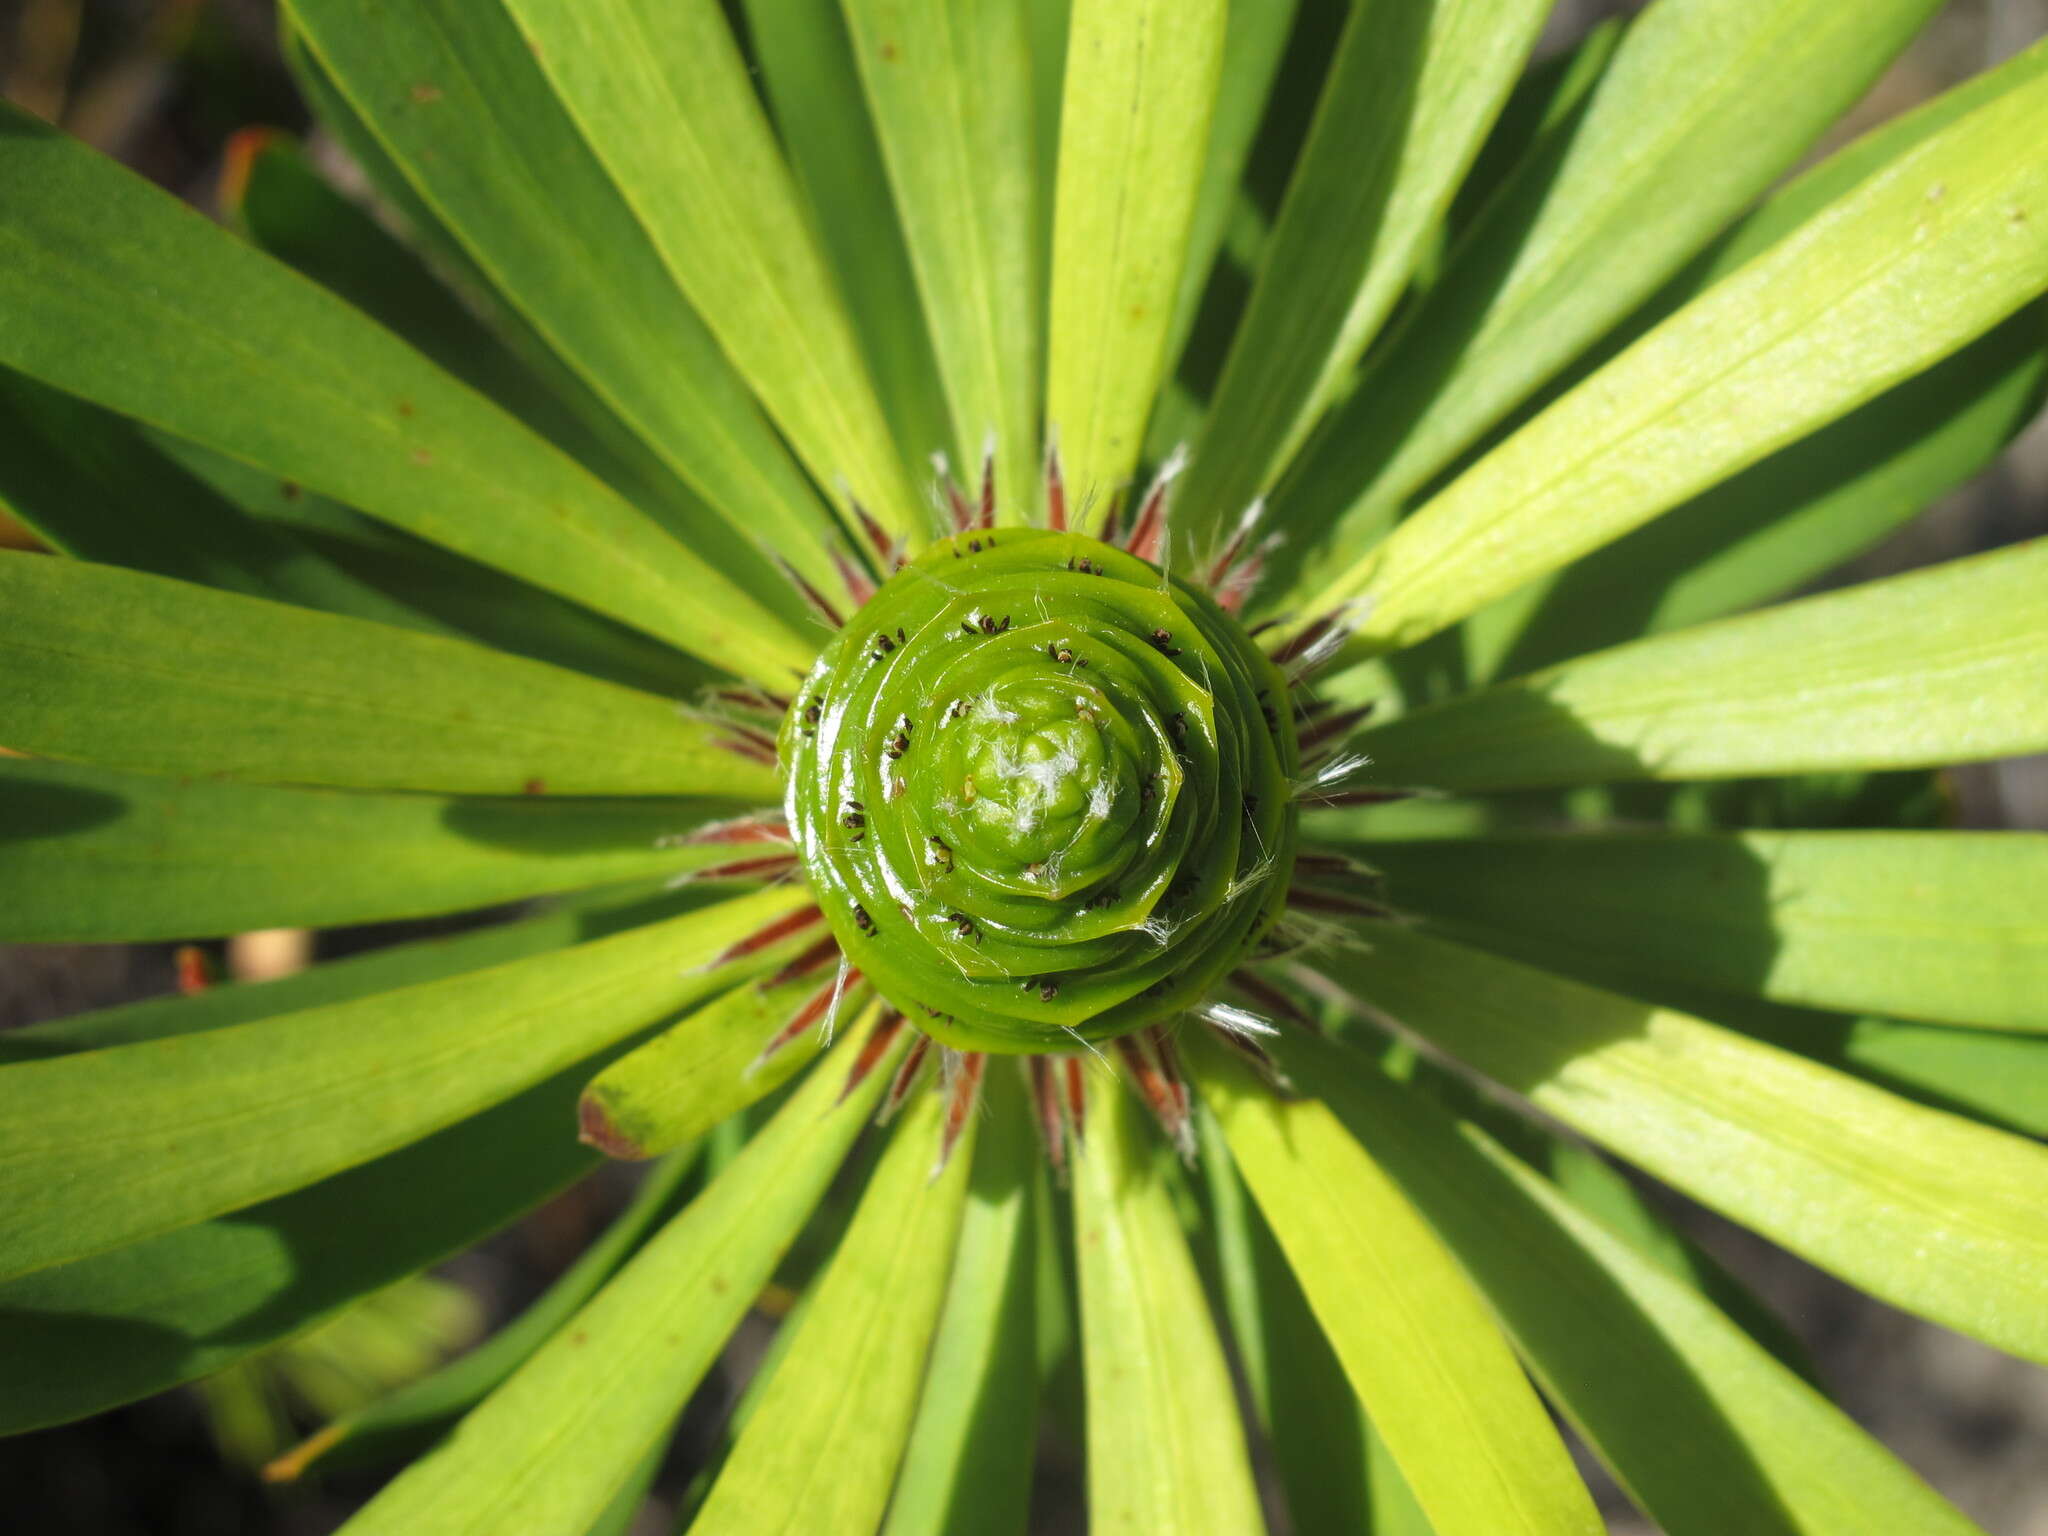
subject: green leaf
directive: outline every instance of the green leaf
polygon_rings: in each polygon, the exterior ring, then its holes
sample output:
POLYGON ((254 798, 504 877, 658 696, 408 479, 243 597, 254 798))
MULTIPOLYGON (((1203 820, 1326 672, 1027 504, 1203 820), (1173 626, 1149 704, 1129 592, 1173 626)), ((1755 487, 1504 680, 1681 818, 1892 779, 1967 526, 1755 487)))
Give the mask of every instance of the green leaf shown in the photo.
MULTIPOLYGON (((1222 51, 1227 62, 1219 77, 1200 183, 1194 206, 1166 353, 1170 365, 1182 357, 1214 272, 1228 226, 1243 194, 1246 170, 1295 27, 1300 0, 1267 0, 1260 4, 1231 7, 1222 51)), ((1163 397, 1154 412, 1154 433, 1168 406, 1163 397)), ((1172 392, 1175 383, 1169 376, 1164 391, 1172 392)))
POLYGON ((896 532, 921 531, 926 521, 904 476, 842 300, 717 0, 592 0, 570 8, 538 0, 502 0, 568 112, 682 290, 816 481, 842 499, 851 496, 896 532))
POLYGON ((1287 522, 1322 527, 1343 508, 1352 541, 1382 529, 1393 511, 1534 390, 1645 299, 1796 161, 1863 93, 1936 8, 1939 0, 1885 0, 1858 6, 1803 0, 1760 6, 1745 0, 1667 0, 1632 20, 1583 113, 1525 159, 1460 240, 1451 267, 1323 433, 1280 511, 1287 522))
POLYGON ((319 556, 285 530, 264 526, 241 512, 165 455, 135 423, 7 369, 0 369, 0 504, 56 551, 252 595, 289 601, 384 622, 409 623, 406 610, 319 556))
POLYGON ((2048 747, 2048 714, 2038 682, 2048 667, 2048 540, 2037 540, 1912 573, 1624 645, 1408 714, 1356 738, 1383 782, 1460 790, 1528 788, 1615 780, 1713 778, 1933 765, 2036 752, 2048 747))
POLYGON ((970 1129, 943 1168, 934 1166, 946 1096, 928 1092, 909 1109, 868 1185, 857 1214, 819 1284, 786 1357, 770 1380, 692 1530, 711 1536, 746 1536, 750 1533, 873 1530, 883 1514, 916 1410, 927 1350, 941 1311, 964 1206, 973 1133, 970 1129))
POLYGON ((1323 966, 1352 995, 1641 1168, 1877 1297, 2026 1358, 2048 1360, 2048 1238, 2039 1219, 2039 1193, 2048 1177, 2048 1148, 1911 1103, 1796 1056, 1692 1018, 1394 925, 1374 928, 1370 953, 1331 952, 1323 966))
POLYGON ((720 747, 716 728, 682 717, 673 702, 479 646, 221 592, 111 567, 18 554, 0 556, 0 607, 10 619, 0 643, 0 734, 17 750, 147 772, 359 788, 398 788, 486 794, 706 794, 772 801, 778 793, 774 769, 720 747))
POLYGON ((1977 1118, 1988 1118, 2023 1133, 2048 1139, 2048 1043, 2022 1036, 1898 1023, 1879 1019, 1858 1019, 1844 1026, 1839 1043, 1823 1049, 1822 1056, 1905 1095, 1977 1118))
POLYGON ((256 245, 343 298, 416 347, 425 356, 615 483, 619 477, 593 434, 432 269, 373 216, 320 175, 303 151, 273 131, 257 129, 231 142, 222 195, 227 214, 256 245))
POLYGON ((122 168, 11 108, 0 116, 0 195, 11 211, 0 245, 0 364, 269 470, 776 687, 809 660, 809 645, 574 462, 351 308, 122 168))
MULTIPOLYGON (((2048 378, 2048 304, 2036 302, 1945 362, 1588 557, 1481 610, 1466 627, 1465 644, 1473 676, 1509 675, 1647 632, 1675 628, 1778 597, 1852 556, 1983 467, 2039 408, 2048 378)), ((2044 42, 1866 133, 1784 187, 1706 251, 1519 414, 1526 416, 1587 376, 1647 331, 1797 228, 1868 176, 1962 115, 2048 70, 2048 44, 2044 42)))
POLYGON ((11 1434, 89 1416, 220 1370, 325 1319, 365 1295, 459 1253, 587 1173, 599 1161, 566 1134, 581 1074, 572 1070, 416 1143, 280 1198, 0 1283, 0 1342, 9 1364, 0 1388, 0 1433, 11 1434))
MULTIPOLYGON (((488 1339, 451 1362, 334 1421, 264 1470, 268 1480, 294 1480, 316 1462, 323 1470, 372 1463, 414 1453, 490 1393, 562 1328, 676 1208, 679 1191, 697 1161, 698 1148, 692 1145, 652 1166, 629 1202, 603 1233, 526 1308, 488 1339)), ((550 1129, 559 1137, 560 1122, 550 1129)))
POLYGON ((1472 1275, 1556 1402, 1638 1503, 1672 1536, 1817 1536, 1824 1532, 1903 1530, 1963 1536, 1974 1528, 1814 1388, 1776 1360, 1694 1288, 1595 1220, 1471 1124, 1455 1124, 1416 1093, 1386 1079, 1362 1058, 1326 1042, 1289 1038, 1288 1063, 1323 1089, 1472 1275))
POLYGON ((1546 0, 1445 0, 1428 6, 1360 7, 1352 11, 1250 299, 1210 407, 1176 513, 1199 535, 1232 519, 1273 484, 1406 288, 1418 259, 1514 82, 1549 8, 1546 0))
POLYGON ((780 139, 845 298, 889 425, 905 464, 921 464, 951 439, 948 410, 903 231, 894 219, 878 215, 891 201, 888 177, 862 94, 859 72, 839 0, 741 0, 749 25, 750 51, 780 139))
POLYGON ((595 1521, 686 1402, 837 1170, 888 1078, 887 1064, 843 1103, 833 1104, 842 1084, 838 1072, 816 1070, 737 1158, 439 1446, 384 1488, 344 1529, 352 1536, 495 1536, 509 1529, 574 1532, 595 1521))
POLYGON ((1480 681, 1522 672, 1646 634, 1680 628, 1781 597, 1860 553, 1990 464, 2037 412, 2048 384, 2048 304, 2036 301, 1954 356, 1821 430, 1546 578, 1531 583, 1474 614, 1462 628, 1467 674, 1480 681))
POLYGON ((801 895, 771 890, 594 943, 377 996, 189 1035, 7 1066, 0 1075, 0 1208, 8 1212, 0 1245, 0 1277, 22 1274, 126 1244, 289 1192, 418 1140, 515 1094, 734 979, 731 972, 706 969, 729 945, 802 904, 801 895))
POLYGON ((2048 835, 2024 833, 1900 832, 1755 833, 1735 835, 1623 834, 1501 837, 1361 845, 1360 854, 1388 878, 1388 896, 1401 909, 1425 915, 1448 934, 1482 943, 1501 933, 1535 957, 1574 956, 1618 977, 1640 976, 1826 1009, 1881 1012, 1938 1022, 2048 1032, 2048 835))
POLYGON ((118 773, 85 766, 0 758, 0 936, 15 942, 95 942, 220 936, 273 926, 325 927, 451 912, 579 887, 730 863, 733 846, 668 846, 688 828, 738 807, 705 801, 403 796, 272 788, 118 773))
POLYGON ((1861 404, 1955 351, 2048 287, 2048 164, 2026 151, 2048 133, 2048 80, 2018 86, 1924 141, 1644 337, 1489 454, 1335 580, 1309 606, 1318 613, 1363 594, 1374 604, 1358 624, 1358 644, 1369 651, 1413 644, 1518 586, 1591 551, 1861 404))
POLYGON ((1236 1356, 1271 1451, 1294 1529, 1306 1532, 1369 1532, 1373 1536, 1431 1536, 1429 1525, 1382 1440, 1372 1426, 1268 1225, 1246 1192, 1212 1112, 1205 1103, 1197 1112, 1219 1288, 1236 1356))
POLYGON ((1048 430, 1058 435, 1075 527, 1089 532, 1100 527, 1137 463, 1147 421, 1170 360, 1166 353, 1223 61, 1228 5, 1212 0, 1074 0, 1068 40, 1054 219, 1047 397, 1048 430))
POLYGON ((999 1069, 988 1078, 989 1112, 979 1132, 948 1289, 882 1536, 1022 1536, 1029 1510, 1039 1390, 1035 1332, 1037 1151, 1030 1126, 1030 1106, 1014 1073, 999 1069))
MULTIPOLYGON (((824 1021, 764 1062, 759 1059, 763 1048, 821 986, 833 984, 829 971, 769 990, 763 985, 743 985, 688 1015, 610 1066, 590 1082, 578 1106, 583 1139, 614 1157, 636 1159, 656 1156, 701 1137, 738 1110, 771 1091, 808 1063, 820 1048, 824 1021)), ((838 1002, 840 1020, 854 1017, 866 998, 859 984, 849 986, 838 1002)))
POLYGON ((1088 1498, 1092 1530, 1099 1536, 1244 1536, 1265 1530, 1230 1379, 1171 1196, 1155 1168, 1156 1145, 1144 1130, 1133 1096, 1107 1073, 1090 1070, 1085 1139, 1076 1158, 1074 1204, 1087 1402, 1088 1498))
POLYGON ((160 997, 32 1024, 0 1033, 0 1062, 24 1060, 188 1034, 399 988, 524 957, 706 906, 714 894, 710 887, 653 892, 642 886, 575 899, 544 915, 406 943, 319 964, 269 981, 221 983, 196 994, 160 997))
POLYGON ((846 0, 843 5, 947 394, 962 475, 977 474, 985 443, 993 441, 999 515, 1019 524, 1038 506, 1040 445, 1038 425, 1040 286, 1034 219, 1033 123, 1026 0, 987 0, 964 8, 948 0, 846 0))
POLYGON ((144 428, 143 436, 178 468, 198 478, 253 518, 257 532, 279 529, 368 587, 393 610, 386 622, 431 633, 478 640, 497 650, 545 661, 644 690, 680 697, 723 679, 724 674, 638 630, 374 520, 292 482, 236 462, 197 445, 144 428))
POLYGON ((616 414, 654 466, 651 482, 668 490, 678 476, 695 494, 657 511, 669 529, 721 571, 746 562, 765 578, 753 540, 782 549, 820 585, 835 580, 822 543, 832 523, 706 327, 671 278, 644 230, 550 87, 531 48, 500 4, 431 0, 390 13, 366 0, 295 0, 289 8, 298 36, 412 193, 502 299, 606 410, 616 414))
POLYGON ((1257 1200, 1355 1389, 1439 1536, 1496 1536, 1503 1532, 1600 1532, 1601 1523, 1567 1453, 1480 1296, 1401 1192, 1326 1106, 1314 1101, 1282 1102, 1221 1046, 1199 1036, 1190 1057, 1196 1081, 1218 1118, 1238 1167, 1257 1200))

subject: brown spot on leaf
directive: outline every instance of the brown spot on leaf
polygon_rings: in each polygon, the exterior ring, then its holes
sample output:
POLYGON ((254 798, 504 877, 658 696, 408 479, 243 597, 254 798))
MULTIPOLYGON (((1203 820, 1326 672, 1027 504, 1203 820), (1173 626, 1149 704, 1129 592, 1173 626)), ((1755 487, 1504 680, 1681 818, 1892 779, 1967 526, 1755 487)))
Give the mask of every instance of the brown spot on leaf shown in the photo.
POLYGON ((880 48, 880 57, 886 62, 895 62, 899 56, 898 46, 892 41, 885 41, 880 48))
POLYGON ((280 490, 285 499, 289 501, 295 501, 299 499, 302 493, 302 488, 297 482, 290 480, 282 480, 280 484, 280 490))
POLYGON ((408 400, 401 399, 396 406, 397 413, 402 417, 409 418, 414 415, 415 409, 413 403, 408 400))
POLYGON ((421 448, 412 451, 410 456, 413 462, 422 466, 430 465, 433 461, 433 454, 428 450, 421 448))
POLYGON ((539 777, 533 777, 525 781, 522 787, 523 793, 529 795, 543 795, 547 792, 545 780, 539 777))
POLYGON ((409 94, 414 103, 424 105, 434 103, 442 99, 443 93, 439 87, 430 83, 421 82, 412 86, 409 94))
POLYGON ((609 1157, 621 1160, 645 1160, 650 1154, 614 1124, 605 1105, 593 1094, 585 1092, 578 1104, 579 1139, 609 1157))

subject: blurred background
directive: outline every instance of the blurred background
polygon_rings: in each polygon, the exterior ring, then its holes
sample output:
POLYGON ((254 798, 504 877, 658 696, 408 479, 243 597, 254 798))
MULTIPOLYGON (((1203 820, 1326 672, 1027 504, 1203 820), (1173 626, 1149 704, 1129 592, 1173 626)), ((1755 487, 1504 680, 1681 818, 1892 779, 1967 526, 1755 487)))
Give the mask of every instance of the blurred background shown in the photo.
MULTIPOLYGON (((426 1283, 390 1296, 374 1314, 197 1390, 179 1391, 79 1425, 0 1442, 0 1527, 32 1536, 311 1536, 334 1530, 379 1482, 374 1474, 335 1475, 281 1487, 263 1483, 253 1468, 327 1415, 497 1326, 540 1292, 625 1203, 633 1175, 615 1167, 583 1184, 426 1283)), ((271 0, 0 0, 0 94, 59 125, 203 209, 215 211, 225 151, 235 130, 257 123, 306 133, 311 121, 278 57, 271 0)), ((1660 1188, 1654 1193, 1800 1336, 1836 1401, 1995 1536, 2048 1536, 2048 1374, 1881 1305, 1660 1188)), ((250 979, 458 925, 416 923, 335 933, 250 935, 182 958, 172 945, 0 947, 0 1028, 167 993, 195 963, 250 979)), ((1830 581, 1863 580, 2048 532, 2048 419, 2022 437, 2002 462, 1830 581)), ((1820 151, 2048 35, 2048 0, 1954 0, 1820 151)), ((750 1319, 725 1367, 695 1402, 635 1536, 674 1530, 676 1505, 775 1324, 765 1312, 750 1319)), ((2048 757, 1958 768, 1947 777, 1964 826, 2048 829, 2048 757)), ((1083 1530, 1081 1473, 1071 1448, 1049 1441, 1042 1456, 1034 1531, 1083 1530)), ((1562 48, 1596 20, 1640 8, 1629 0, 1559 0, 1543 49, 1562 48)), ((1651 1536, 1656 1530, 1587 1462, 1615 1536, 1651 1536)), ((315 136, 315 158, 346 185, 352 169, 315 136)), ((0 545, 29 539, 0 512, 0 545)))

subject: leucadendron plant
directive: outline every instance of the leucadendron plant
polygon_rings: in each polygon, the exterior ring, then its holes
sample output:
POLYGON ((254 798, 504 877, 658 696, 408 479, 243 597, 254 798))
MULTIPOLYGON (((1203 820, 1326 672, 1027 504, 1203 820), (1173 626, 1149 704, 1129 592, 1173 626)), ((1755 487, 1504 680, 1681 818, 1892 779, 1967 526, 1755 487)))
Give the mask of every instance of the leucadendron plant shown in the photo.
POLYGON ((1243 1536, 1281 1507, 1297 1532, 1592 1533, 1601 1525, 1547 1404, 1672 1536, 1973 1532, 1975 1526, 1827 1400, 1786 1332, 1675 1228, 1632 1167, 1883 1300, 2026 1359, 2048 1357, 2048 847, 2038 835, 1945 832, 1940 766, 2048 749, 2048 540, 1798 597, 1994 457, 2040 403, 2048 353, 2048 44, 1794 169, 1937 8, 1930 0, 1663 0, 1532 65, 1543 0, 744 0, 286 0, 286 47, 321 124, 361 171, 374 215, 275 134, 236 141, 218 224, 24 115, 0 117, 0 495, 55 553, 0 555, 0 934, 22 941, 150 940, 387 921, 551 898, 472 932, 12 1033, 0 1077, 0 1422, 23 1431, 209 1376, 466 1247, 612 1158, 657 1158, 632 1207, 527 1314, 458 1362, 323 1428, 271 1474, 414 1457, 346 1527, 355 1536, 623 1531, 730 1334, 762 1295, 801 1295, 685 1513, 697 1533, 1019 1532, 1040 1428, 1084 1443, 1091 1530, 1243 1536))

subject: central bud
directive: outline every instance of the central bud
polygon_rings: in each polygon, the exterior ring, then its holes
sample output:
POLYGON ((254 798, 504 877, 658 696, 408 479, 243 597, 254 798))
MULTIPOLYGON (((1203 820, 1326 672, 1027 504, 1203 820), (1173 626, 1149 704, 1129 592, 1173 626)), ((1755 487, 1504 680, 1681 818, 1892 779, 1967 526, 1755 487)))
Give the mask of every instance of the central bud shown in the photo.
POLYGON ((958 535, 931 547, 890 579, 823 652, 790 711, 780 741, 787 815, 816 895, 852 964, 923 1031, 959 1050, 1055 1051, 1132 1031, 1194 1006, 1263 939, 1283 907, 1296 839, 1290 782, 1296 751, 1284 676, 1209 597, 1145 561, 1078 534, 1019 528, 958 535))

